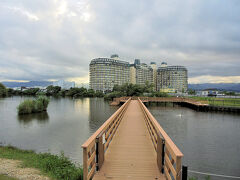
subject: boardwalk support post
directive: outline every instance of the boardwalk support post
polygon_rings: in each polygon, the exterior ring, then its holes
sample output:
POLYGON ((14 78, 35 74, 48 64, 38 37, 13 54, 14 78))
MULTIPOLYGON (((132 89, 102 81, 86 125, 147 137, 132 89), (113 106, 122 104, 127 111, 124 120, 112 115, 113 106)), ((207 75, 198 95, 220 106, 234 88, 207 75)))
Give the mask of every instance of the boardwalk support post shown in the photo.
POLYGON ((159 136, 158 135, 157 144, 157 162, 159 170, 163 173, 164 173, 164 153, 165 155, 164 151, 164 148, 165 144, 164 139, 163 139, 159 136))
POLYGON ((96 147, 98 154, 96 154, 97 156, 97 170, 98 172, 101 168, 104 161, 104 150, 103 137, 101 133, 96 139, 97 143, 97 147, 96 147))
POLYGON ((98 146, 99 142, 99 140, 100 139, 96 138, 96 171, 99 171, 99 149, 98 151, 99 148, 99 144, 98 146))
POLYGON ((165 149, 164 151, 165 147, 165 141, 166 140, 162 139, 162 156, 161 154, 162 158, 162 171, 161 169, 162 173, 164 173, 164 163, 165 149))
POLYGON ((188 167, 183 165, 182 168, 182 180, 187 180, 188 172, 188 167))

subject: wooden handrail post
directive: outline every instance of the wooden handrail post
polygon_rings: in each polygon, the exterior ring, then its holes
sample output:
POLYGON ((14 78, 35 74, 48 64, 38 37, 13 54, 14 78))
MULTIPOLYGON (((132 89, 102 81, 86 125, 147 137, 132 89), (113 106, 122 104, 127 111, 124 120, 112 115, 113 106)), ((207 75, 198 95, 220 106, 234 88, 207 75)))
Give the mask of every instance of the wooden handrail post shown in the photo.
POLYGON ((88 159, 87 148, 83 148, 83 180, 87 180, 88 172, 88 168, 87 163, 88 159))
POLYGON ((160 172, 161 171, 163 174, 164 172, 164 166, 163 168, 164 164, 164 153, 165 155, 164 150, 165 143, 163 139, 158 135, 157 142, 157 151, 156 149, 157 155, 157 164, 160 172))
POLYGON ((176 180, 181 180, 182 175, 180 174, 182 174, 181 170, 182 166, 182 157, 177 157, 176 164, 176 170, 177 176, 176 180))
POLYGON ((98 162, 97 168, 98 166, 98 171, 100 170, 103 164, 104 160, 104 150, 103 137, 101 134, 98 138, 97 136, 97 144, 98 152, 97 156, 98 160, 97 164, 98 162))

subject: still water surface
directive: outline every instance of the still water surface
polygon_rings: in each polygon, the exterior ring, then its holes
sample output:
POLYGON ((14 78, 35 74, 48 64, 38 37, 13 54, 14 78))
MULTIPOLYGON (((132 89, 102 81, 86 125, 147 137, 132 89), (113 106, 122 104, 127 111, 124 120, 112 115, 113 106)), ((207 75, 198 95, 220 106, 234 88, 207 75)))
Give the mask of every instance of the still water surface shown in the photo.
MULTIPOLYGON (((9 144, 24 149, 32 149, 38 152, 50 152, 58 155, 62 151, 73 161, 82 164, 82 152, 81 145, 89 136, 99 128, 102 123, 116 111, 118 107, 111 106, 101 98, 85 98, 81 99, 61 98, 51 98, 47 113, 43 113, 30 115, 18 116, 16 108, 19 103, 28 97, 12 97, 0 99, 0 143, 5 145, 9 144)), ((240 176, 240 116, 232 114, 199 112, 186 108, 177 106, 173 107, 170 106, 166 107, 151 105, 148 108, 164 129, 184 154, 183 164, 188 165, 189 169, 203 172, 207 172, 237 176, 240 176)), ((228 179, 226 178, 211 178, 214 179, 228 179)))
POLYGON ((98 129, 104 121, 114 113, 119 107, 111 106, 101 98, 85 98, 81 99, 61 98, 51 98, 48 108, 47 113, 43 113, 17 116, 17 107, 21 101, 27 98, 25 97, 11 97, 9 98, 0 99, 0 143, 4 143, 6 145, 10 144, 23 149, 32 149, 38 152, 50 152, 55 154, 59 154, 62 151, 75 162, 82 163, 82 150, 81 145, 88 139, 90 135, 98 129))

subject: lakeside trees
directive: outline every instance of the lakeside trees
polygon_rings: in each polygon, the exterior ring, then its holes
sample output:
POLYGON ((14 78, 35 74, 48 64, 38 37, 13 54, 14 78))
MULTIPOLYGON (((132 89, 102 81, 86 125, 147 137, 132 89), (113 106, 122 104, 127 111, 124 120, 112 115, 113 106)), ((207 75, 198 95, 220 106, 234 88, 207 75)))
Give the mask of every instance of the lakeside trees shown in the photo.
POLYGON ((4 97, 7 96, 8 92, 6 87, 1 83, 0 84, 0 97, 4 97))
POLYGON ((145 83, 147 84, 143 85, 127 83, 120 86, 121 85, 115 85, 112 92, 108 93, 104 96, 104 99, 108 100, 112 100, 113 98, 125 96, 142 96, 159 97, 167 97, 168 95, 167 93, 154 91, 154 85, 147 82, 145 83))
POLYGON ((107 100, 111 100, 116 97, 127 96, 143 96, 160 97, 164 97, 169 96, 165 93, 154 91, 154 85, 147 82, 146 83, 145 85, 126 83, 122 85, 116 85, 114 86, 112 91, 107 92, 103 93, 102 91, 95 91, 92 89, 88 89, 83 87, 79 88, 75 87, 76 88, 71 88, 67 90, 65 89, 61 89, 61 87, 57 86, 51 86, 53 85, 48 86, 45 90, 42 90, 38 88, 31 88, 23 90, 19 90, 7 89, 8 95, 27 95, 34 96, 38 95, 55 96, 63 96, 61 97, 67 96, 76 98, 79 97, 103 97, 107 100))

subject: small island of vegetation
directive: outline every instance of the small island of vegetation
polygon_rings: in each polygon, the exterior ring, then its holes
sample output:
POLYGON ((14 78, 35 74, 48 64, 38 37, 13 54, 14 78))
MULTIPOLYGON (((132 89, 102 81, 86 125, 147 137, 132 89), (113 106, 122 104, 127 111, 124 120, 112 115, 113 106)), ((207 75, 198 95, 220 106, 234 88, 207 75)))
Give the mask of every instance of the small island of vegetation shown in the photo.
POLYGON ((19 115, 24 114, 28 114, 41 112, 46 111, 49 103, 49 99, 45 96, 41 96, 37 97, 37 99, 29 99, 25 100, 21 103, 20 104, 17 108, 18 109, 18 113, 19 115))

